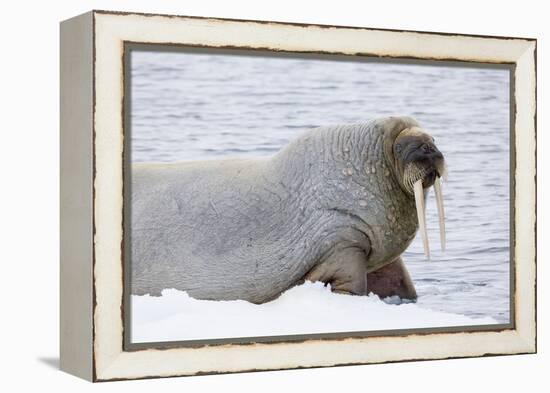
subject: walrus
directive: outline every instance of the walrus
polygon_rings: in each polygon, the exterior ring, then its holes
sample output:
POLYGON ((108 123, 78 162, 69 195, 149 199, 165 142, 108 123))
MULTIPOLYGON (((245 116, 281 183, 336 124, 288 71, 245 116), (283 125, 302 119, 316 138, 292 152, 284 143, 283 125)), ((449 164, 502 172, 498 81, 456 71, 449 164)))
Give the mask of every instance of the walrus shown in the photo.
POLYGON ((163 289, 172 288, 187 292, 193 299, 230 300, 240 299, 259 304, 272 300, 288 289, 306 280, 323 282, 336 292, 357 295, 399 296, 404 299, 417 299, 416 290, 401 257, 420 228, 425 252, 430 258, 425 220, 425 199, 429 187, 434 186, 440 220, 441 241, 444 248, 444 217, 440 178, 446 176, 445 162, 432 137, 423 131, 415 120, 409 117, 387 117, 363 123, 316 128, 303 133, 272 157, 249 159, 227 159, 174 163, 141 163, 132 165, 131 178, 130 248, 131 290, 133 294, 159 296, 163 289))

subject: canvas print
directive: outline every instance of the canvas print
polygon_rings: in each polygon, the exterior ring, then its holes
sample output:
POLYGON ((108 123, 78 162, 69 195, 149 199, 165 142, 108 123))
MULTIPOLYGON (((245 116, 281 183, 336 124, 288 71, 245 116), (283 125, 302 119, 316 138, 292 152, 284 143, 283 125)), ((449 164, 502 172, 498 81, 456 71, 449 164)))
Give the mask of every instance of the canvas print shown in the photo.
POLYGON ((512 267, 510 236, 510 104, 510 68, 498 66, 421 62, 376 61, 365 57, 307 57, 290 54, 136 46, 126 52, 125 75, 126 148, 125 243, 130 343, 188 342, 221 339, 270 337, 274 340, 302 335, 344 334, 455 327, 500 326, 511 322, 512 267))

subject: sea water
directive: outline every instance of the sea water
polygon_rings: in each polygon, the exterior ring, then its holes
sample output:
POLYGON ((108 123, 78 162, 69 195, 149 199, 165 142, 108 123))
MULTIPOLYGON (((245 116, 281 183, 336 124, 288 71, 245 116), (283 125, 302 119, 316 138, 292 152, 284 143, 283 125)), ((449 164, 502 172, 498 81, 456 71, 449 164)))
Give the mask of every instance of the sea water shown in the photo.
POLYGON ((439 248, 437 212, 432 193, 427 201, 427 223, 432 253, 430 262, 423 255, 421 240, 417 237, 403 256, 417 289, 419 306, 474 317, 491 317, 504 324, 509 320, 510 269, 510 75, 507 69, 430 65, 252 56, 234 56, 197 53, 132 51, 131 63, 131 158, 133 162, 195 160, 272 155, 303 131, 313 127, 342 123, 360 122, 381 116, 405 115, 414 117, 435 140, 448 165, 449 179, 443 186, 446 213, 447 249, 444 253, 439 248))

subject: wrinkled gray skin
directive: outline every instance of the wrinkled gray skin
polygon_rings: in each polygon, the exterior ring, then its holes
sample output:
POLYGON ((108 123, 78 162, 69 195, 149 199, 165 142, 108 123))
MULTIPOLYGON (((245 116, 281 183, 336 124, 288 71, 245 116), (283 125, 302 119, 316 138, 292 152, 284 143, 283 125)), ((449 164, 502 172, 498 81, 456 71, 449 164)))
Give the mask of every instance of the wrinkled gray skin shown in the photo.
POLYGON ((379 119, 368 123, 319 128, 308 131, 270 158, 202 161, 170 164, 134 164, 132 169, 131 232, 131 291, 135 294, 159 295, 163 289, 172 288, 187 291, 193 298, 219 300, 241 299, 256 303, 269 301, 305 279, 330 283, 334 291, 362 295, 373 292, 383 296, 395 295, 416 299, 414 287, 400 256, 412 241, 418 228, 414 196, 401 184, 402 165, 393 148, 399 131, 418 124, 409 117, 379 119))

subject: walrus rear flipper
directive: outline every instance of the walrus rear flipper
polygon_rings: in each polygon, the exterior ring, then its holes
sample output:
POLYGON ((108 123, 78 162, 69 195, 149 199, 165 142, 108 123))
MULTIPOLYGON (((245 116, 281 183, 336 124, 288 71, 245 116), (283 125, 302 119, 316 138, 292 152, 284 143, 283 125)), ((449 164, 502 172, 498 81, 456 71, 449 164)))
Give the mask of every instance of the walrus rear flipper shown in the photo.
POLYGON ((384 298, 392 296, 397 296, 402 299, 415 300, 417 299, 417 294, 413 282, 400 256, 391 263, 373 272, 367 274, 367 282, 368 292, 376 294, 381 298, 384 298))

